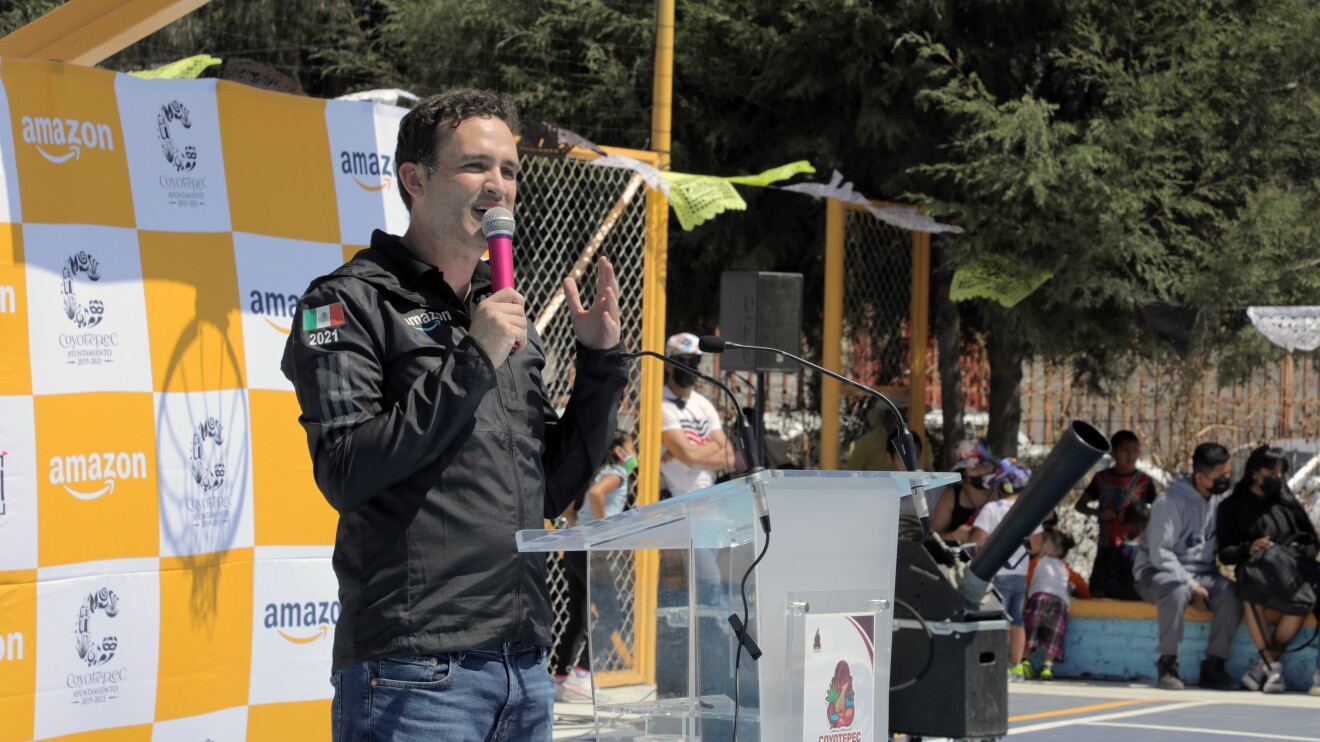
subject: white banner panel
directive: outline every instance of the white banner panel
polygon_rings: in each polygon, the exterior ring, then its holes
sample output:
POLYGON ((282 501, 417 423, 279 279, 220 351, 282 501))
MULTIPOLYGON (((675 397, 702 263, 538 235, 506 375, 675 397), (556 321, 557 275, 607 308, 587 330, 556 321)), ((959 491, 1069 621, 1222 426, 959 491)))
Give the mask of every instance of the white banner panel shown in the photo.
POLYGON ((159 591, 158 560, 150 559, 79 564, 80 573, 93 566, 102 574, 58 579, 59 569, 43 570, 37 589, 38 626, 47 627, 37 633, 37 667, 36 738, 43 738, 103 728, 152 723, 154 715, 159 644, 159 591))
POLYGON ((255 564, 250 704, 328 699, 334 696, 329 680, 334 632, 341 610, 337 592, 337 584, 329 558, 276 559, 263 552, 255 564))
POLYGON ((0 571, 36 569, 38 565, 37 550, 37 460, 33 400, 29 397, 0 397, 0 545, 0 571))
POLYGON ((152 384, 146 311, 136 230, 88 225, 23 225, 26 268, 33 389, 37 395, 98 391, 152 391, 152 384))
POLYGON ((294 322, 298 300, 313 279, 331 272, 344 263, 342 246, 235 232, 234 245, 243 327, 248 388, 292 391, 293 387, 279 369, 286 342, 294 322))
MULTIPOLYGON (((115 80, 138 228, 182 232, 230 231, 230 217, 214 80, 144 80, 120 74, 115 80)), ((272 177, 280 177, 272 167, 272 177)))
POLYGON ((160 512, 160 555, 165 557, 203 554, 254 546, 252 490, 252 455, 249 430, 248 401, 246 390, 155 394, 160 512))

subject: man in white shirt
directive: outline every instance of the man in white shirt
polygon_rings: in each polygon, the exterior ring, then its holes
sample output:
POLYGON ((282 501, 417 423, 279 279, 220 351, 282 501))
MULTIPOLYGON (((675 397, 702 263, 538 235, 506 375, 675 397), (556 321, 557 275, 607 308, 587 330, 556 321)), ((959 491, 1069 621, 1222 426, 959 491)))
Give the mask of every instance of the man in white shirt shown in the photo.
MULTIPOLYGON (((735 468, 735 449, 724 432, 718 412, 710 400, 694 389, 696 377, 691 373, 666 365, 662 407, 662 457, 661 461, 662 497, 684 494, 714 485, 716 471, 735 468)), ((698 337, 689 333, 678 333, 669 338, 666 344, 666 356, 693 368, 698 366, 702 353, 698 346, 698 337)))

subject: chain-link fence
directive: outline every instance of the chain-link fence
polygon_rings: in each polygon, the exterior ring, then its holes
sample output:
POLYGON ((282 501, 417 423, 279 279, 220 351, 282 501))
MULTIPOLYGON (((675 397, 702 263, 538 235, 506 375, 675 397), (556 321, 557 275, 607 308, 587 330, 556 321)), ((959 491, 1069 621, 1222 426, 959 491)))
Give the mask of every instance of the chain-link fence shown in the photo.
MULTIPOLYGON (((576 150, 569 157, 559 158, 523 155, 516 212, 518 227, 515 260, 516 285, 526 298, 529 318, 537 325, 545 345, 547 365, 543 373, 547 393, 561 413, 574 384, 575 337, 562 293, 562 279, 576 268, 582 270, 578 283, 585 306, 593 299, 596 279, 596 257, 603 254, 613 263, 619 283, 622 332, 626 347, 639 348, 643 319, 643 260, 649 233, 647 199, 656 197, 644 187, 639 188, 630 171, 589 165, 590 153, 578 156, 576 150)), ((597 647, 596 670, 633 670, 638 652, 633 599, 636 576, 632 552, 615 552, 611 559, 625 621, 619 637, 624 652, 615 647, 597 647)), ((550 555, 550 593, 556 614, 553 635, 559 644, 569 615, 568 584, 558 555, 550 555)), ((631 369, 631 381, 620 409, 619 427, 636 436, 639 427, 640 363, 631 369)), ((628 151, 627 155, 650 161, 649 153, 628 151)), ((629 506, 636 501, 636 484, 630 486, 629 506)), ((608 675, 598 675, 597 682, 608 686, 608 675)), ((574 659, 586 665, 585 649, 574 659)))
MULTIPOLYGON (((923 433, 928 306, 929 234, 908 231, 882 221, 858 204, 844 204, 839 216, 826 217, 836 226, 827 229, 827 252, 836 249, 842 252, 840 277, 832 282, 827 267, 826 314, 823 355, 827 367, 836 357, 839 373, 891 396, 900 407, 909 406, 908 422, 914 433, 923 433), (838 328, 830 327, 830 303, 839 308, 838 328)), ((872 397, 843 388, 836 419, 830 395, 822 394, 822 465, 845 465, 850 445, 879 420, 868 415, 880 403, 872 397), (838 437, 831 441, 835 429, 838 437)))

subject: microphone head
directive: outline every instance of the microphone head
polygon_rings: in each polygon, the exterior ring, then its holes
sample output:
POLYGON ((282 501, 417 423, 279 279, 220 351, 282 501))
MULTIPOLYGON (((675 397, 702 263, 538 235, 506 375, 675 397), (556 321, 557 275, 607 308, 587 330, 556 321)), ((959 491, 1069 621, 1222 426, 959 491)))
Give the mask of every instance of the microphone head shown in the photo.
POLYGON ((513 213, 508 209, 501 207, 494 207, 485 212, 482 219, 482 232, 488 238, 497 235, 513 236, 515 225, 513 213))
POLYGON ((699 338, 698 346, 701 351, 707 353, 722 353, 726 348, 726 341, 722 338, 718 336, 707 335, 699 338))

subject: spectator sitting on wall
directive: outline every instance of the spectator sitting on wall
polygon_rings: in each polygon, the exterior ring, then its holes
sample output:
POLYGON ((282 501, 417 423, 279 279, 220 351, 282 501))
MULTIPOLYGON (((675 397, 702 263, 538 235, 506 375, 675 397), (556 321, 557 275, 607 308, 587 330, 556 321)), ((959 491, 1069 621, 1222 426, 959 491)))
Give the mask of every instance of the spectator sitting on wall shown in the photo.
POLYGON ((1096 586, 1093 597, 1133 601, 1142 600, 1136 591, 1133 569, 1138 548, 1138 543, 1150 520, 1150 507, 1143 503, 1137 503, 1125 509, 1120 517, 1125 530, 1124 536, 1125 542, 1120 546, 1106 551, 1103 557, 1107 562, 1102 566, 1099 561, 1102 557, 1098 555, 1093 574, 1099 570, 1105 577, 1104 581, 1096 586))
POLYGON ((1236 593, 1243 602, 1247 625, 1260 657, 1242 677, 1242 683, 1250 689, 1274 694, 1286 690, 1280 655, 1300 630, 1307 615, 1315 608, 1317 584, 1320 580, 1317 564, 1317 533, 1312 521, 1286 485, 1287 458, 1281 449, 1264 445, 1252 451, 1233 493, 1219 505, 1217 533, 1218 553, 1221 563, 1235 567, 1236 593), (1270 636, 1262 608, 1271 608, 1283 614, 1270 636))
POLYGON ((1229 451, 1218 443, 1203 443, 1193 451, 1193 472, 1176 480, 1152 507, 1149 527, 1138 547, 1134 567, 1135 588, 1143 600, 1158 605, 1157 687, 1180 691, 1184 686, 1179 670, 1178 657, 1184 633, 1184 613, 1188 605, 1213 613, 1205 659, 1200 666, 1200 687, 1231 691, 1241 687, 1224 669, 1241 616, 1242 604, 1235 594, 1233 582, 1219 573, 1215 557, 1217 509, 1231 488, 1229 451))

